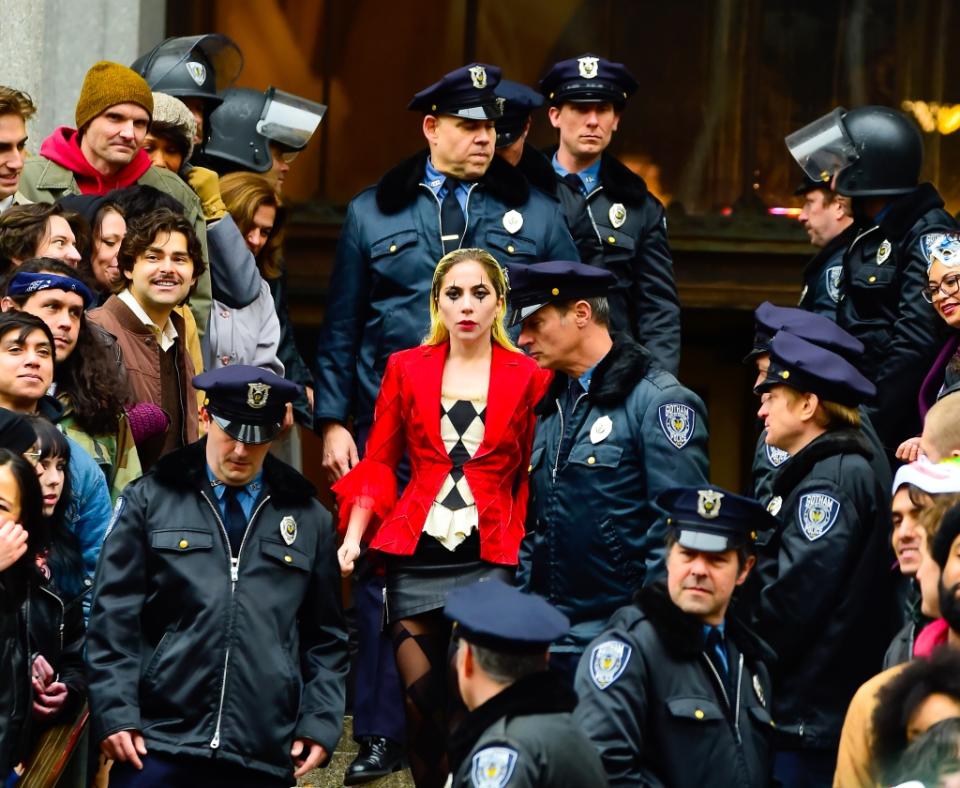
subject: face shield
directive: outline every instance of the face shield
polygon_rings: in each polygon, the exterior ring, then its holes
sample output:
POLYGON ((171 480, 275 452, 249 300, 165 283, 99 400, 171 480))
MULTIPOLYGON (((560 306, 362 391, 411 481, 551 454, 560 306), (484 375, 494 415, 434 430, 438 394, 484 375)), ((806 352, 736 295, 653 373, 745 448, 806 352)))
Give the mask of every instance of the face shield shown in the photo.
POLYGON ((145 76, 152 89, 163 91, 164 85, 185 66, 196 85, 198 94, 209 92, 214 96, 231 87, 243 69, 243 56, 238 46, 227 36, 215 33, 195 36, 171 38, 158 45, 147 57, 140 70, 145 76), (206 73, 207 67, 213 71, 212 76, 206 73))
POLYGON ((256 128, 257 132, 269 139, 293 150, 301 150, 306 146, 320 123, 327 109, 325 105, 270 87, 266 93, 266 101, 256 128))
POLYGON ((847 113, 844 108, 838 107, 828 114, 792 133, 785 138, 785 143, 789 151, 808 177, 815 181, 829 184, 835 175, 858 159, 858 153, 843 124, 842 117, 847 113))

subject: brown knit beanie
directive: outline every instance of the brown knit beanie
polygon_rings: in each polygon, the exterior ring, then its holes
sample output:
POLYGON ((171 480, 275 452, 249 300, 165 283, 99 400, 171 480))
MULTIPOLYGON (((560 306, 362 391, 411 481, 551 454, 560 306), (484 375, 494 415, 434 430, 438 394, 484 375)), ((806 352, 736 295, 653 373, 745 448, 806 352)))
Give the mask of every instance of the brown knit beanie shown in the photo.
POLYGON ((133 103, 142 106, 152 117, 153 109, 153 99, 149 85, 141 76, 128 67, 118 63, 107 61, 100 61, 91 67, 85 76, 75 111, 76 129, 81 129, 111 106, 126 103, 133 103))

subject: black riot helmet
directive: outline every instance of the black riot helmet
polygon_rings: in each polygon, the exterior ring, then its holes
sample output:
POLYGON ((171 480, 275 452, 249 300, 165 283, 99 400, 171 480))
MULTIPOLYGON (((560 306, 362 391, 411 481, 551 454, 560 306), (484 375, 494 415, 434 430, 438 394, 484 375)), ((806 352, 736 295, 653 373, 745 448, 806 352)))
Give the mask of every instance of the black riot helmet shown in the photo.
POLYGON ((788 136, 786 142, 788 149, 810 178, 827 183, 836 175, 835 191, 849 197, 871 197, 894 196, 911 192, 918 184, 923 154, 923 145, 919 130, 911 120, 896 110, 881 106, 867 106, 847 111, 839 108, 788 136))
POLYGON ((263 92, 247 88, 233 88, 222 94, 222 104, 210 115, 210 132, 199 158, 199 165, 215 170, 221 175, 240 170, 264 173, 272 167, 271 141, 277 144, 285 151, 295 152, 305 148, 327 110, 325 105, 270 87, 263 92))
POLYGON ((153 91, 165 93, 180 98, 197 98, 203 100, 208 114, 223 102, 220 93, 231 87, 243 68, 243 58, 239 47, 227 36, 220 34, 205 34, 197 36, 169 38, 135 61, 131 68, 145 78, 153 91))

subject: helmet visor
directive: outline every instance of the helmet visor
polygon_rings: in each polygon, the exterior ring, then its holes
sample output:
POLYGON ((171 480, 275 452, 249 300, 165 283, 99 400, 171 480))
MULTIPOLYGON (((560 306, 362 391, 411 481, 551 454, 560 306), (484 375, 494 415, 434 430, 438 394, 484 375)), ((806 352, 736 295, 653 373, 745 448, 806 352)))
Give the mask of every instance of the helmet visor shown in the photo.
POLYGON ((327 109, 325 105, 270 87, 267 92, 267 97, 260 119, 257 124, 257 131, 265 137, 294 150, 301 150, 306 146, 322 119, 327 109))
MULTIPOLYGON (((154 63, 167 58, 169 66, 160 73, 150 74, 149 83, 152 89, 156 89, 176 69, 186 63, 192 63, 191 73, 200 86, 207 80, 204 71, 206 64, 199 62, 193 63, 196 58, 195 52, 199 51, 213 70, 215 77, 216 92, 219 93, 231 87, 243 68, 243 56, 238 46, 227 36, 220 34, 204 34, 196 36, 171 38, 157 46, 151 54, 150 62, 154 63)), ((149 72, 149 62, 144 69, 149 72)))
POLYGON ((838 107, 828 114, 792 133, 785 138, 785 143, 789 151, 809 178, 815 181, 829 183, 835 175, 858 159, 857 151, 842 122, 842 116, 847 112, 844 108, 838 107))

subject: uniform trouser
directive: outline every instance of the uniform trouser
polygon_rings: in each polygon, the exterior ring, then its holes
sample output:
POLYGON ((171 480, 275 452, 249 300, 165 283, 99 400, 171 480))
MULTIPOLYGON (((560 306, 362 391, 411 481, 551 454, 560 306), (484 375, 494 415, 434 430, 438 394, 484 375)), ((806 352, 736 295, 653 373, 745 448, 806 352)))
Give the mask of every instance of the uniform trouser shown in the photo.
POLYGON ((143 759, 143 770, 139 771, 128 763, 114 763, 110 771, 109 788, 202 788, 289 788, 293 783, 292 779, 282 779, 236 765, 215 760, 170 755, 163 753, 149 753, 143 759))

